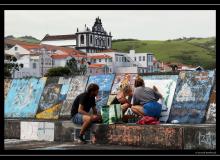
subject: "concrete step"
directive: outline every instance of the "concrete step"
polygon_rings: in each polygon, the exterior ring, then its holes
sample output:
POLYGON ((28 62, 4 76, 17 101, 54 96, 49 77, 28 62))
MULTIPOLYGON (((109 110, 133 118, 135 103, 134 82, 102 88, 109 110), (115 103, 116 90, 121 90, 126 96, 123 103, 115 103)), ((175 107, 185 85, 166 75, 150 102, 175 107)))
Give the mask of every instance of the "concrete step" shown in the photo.
MULTIPOLYGON (((86 134, 86 139, 94 144, 109 145, 114 145, 129 146, 146 148, 169 149, 191 149, 204 150, 202 149, 215 150, 216 148, 216 124, 171 124, 149 125, 123 124, 103 125, 105 124, 94 124, 91 128, 86 134)), ((5 138, 12 139, 30 140, 41 141, 68 142, 72 142, 77 140, 77 136, 80 130, 80 126, 74 125, 71 121, 67 121, 29 120, 23 120, 5 119, 5 138)))

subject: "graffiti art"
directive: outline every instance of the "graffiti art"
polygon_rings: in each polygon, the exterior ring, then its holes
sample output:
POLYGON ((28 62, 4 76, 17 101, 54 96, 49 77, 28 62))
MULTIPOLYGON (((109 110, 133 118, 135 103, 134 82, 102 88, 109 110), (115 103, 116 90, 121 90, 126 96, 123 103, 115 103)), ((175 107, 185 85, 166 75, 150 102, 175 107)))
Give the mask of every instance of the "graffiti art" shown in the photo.
POLYGON ((5 100, 5 117, 8 118, 34 118, 37 111, 39 101, 45 85, 47 77, 46 79, 44 76, 44 78, 37 79, 39 78, 21 79, 14 79, 11 84, 8 94, 5 100))
POLYGON ((88 80, 88 76, 76 76, 72 78, 67 95, 66 99, 63 104, 61 109, 60 116, 62 118, 70 118, 70 115, 73 102, 75 100, 76 96, 85 91, 86 85, 88 80))
POLYGON ((200 123, 204 122, 205 118, 205 114, 207 110, 209 98, 210 98, 211 90, 213 86, 214 78, 214 71, 204 71, 200 72, 196 71, 182 71, 184 72, 180 72, 178 82, 177 80, 177 85, 171 110, 169 120, 169 122, 174 122, 174 120, 178 123, 200 123))

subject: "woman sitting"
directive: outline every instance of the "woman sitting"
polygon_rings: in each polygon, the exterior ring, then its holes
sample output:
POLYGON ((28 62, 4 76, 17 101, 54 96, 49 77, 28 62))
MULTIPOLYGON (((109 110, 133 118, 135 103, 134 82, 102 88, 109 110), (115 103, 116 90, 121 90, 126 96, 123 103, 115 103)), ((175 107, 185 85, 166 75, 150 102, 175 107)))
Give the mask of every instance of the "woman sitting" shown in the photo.
POLYGON ((121 87, 120 90, 110 104, 121 104, 122 109, 123 113, 127 111, 126 110, 130 107, 131 107, 132 90, 132 89, 130 85, 125 85, 121 87), (128 99, 126 98, 127 96, 128 98, 128 99))

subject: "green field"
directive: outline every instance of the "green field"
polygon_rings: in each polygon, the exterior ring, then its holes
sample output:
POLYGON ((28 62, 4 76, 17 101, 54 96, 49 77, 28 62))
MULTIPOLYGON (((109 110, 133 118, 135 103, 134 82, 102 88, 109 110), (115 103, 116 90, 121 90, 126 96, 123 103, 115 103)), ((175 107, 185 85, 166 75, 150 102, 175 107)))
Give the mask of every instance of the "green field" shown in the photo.
POLYGON ((127 52, 131 49, 135 49, 136 53, 150 52, 155 54, 157 60, 165 62, 178 63, 180 63, 188 65, 198 66, 199 65, 207 69, 211 69, 215 68, 216 62, 215 43, 216 45, 215 38, 194 38, 192 39, 187 39, 173 40, 161 41, 139 40, 133 40, 125 41, 127 40, 117 41, 113 41, 112 44, 112 49, 114 49, 118 51, 127 52))

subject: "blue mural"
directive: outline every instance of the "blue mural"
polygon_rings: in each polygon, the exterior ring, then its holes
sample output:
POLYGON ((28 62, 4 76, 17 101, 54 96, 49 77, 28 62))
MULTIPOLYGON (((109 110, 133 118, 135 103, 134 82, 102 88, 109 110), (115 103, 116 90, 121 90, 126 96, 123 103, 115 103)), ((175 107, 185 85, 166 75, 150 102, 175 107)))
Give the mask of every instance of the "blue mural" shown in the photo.
POLYGON ((5 100, 4 112, 4 116, 7 118, 34 118, 38 108, 38 104, 46 82, 46 77, 38 79, 37 78, 23 79, 13 79, 11 85, 10 90, 9 88, 8 94, 5 100))
POLYGON ((87 88, 90 83, 95 83, 99 85, 99 93, 97 97, 96 98, 96 107, 99 112, 101 110, 99 109, 103 106, 107 105, 108 99, 111 89, 115 75, 113 74, 108 74, 106 75, 102 75, 90 76, 88 81, 87 88))
POLYGON ((60 77, 59 80, 58 84, 62 84, 62 87, 60 92, 59 101, 63 101, 62 102, 66 100, 67 94, 70 87, 71 82, 72 78, 64 77, 60 77))
POLYGON ((214 71, 205 71, 201 72, 193 71, 186 71, 184 72, 180 72, 179 76, 172 106, 169 119, 168 122, 173 122, 174 119, 178 123, 200 123, 204 122, 205 118, 205 114, 207 110, 209 100, 214 81, 214 75, 215 75, 214 71))
POLYGON ((110 91, 111 89, 114 78, 115 75, 113 74, 109 74, 105 75, 102 75, 90 76, 88 81, 87 88, 90 83, 95 83, 99 85, 99 91, 110 91))

